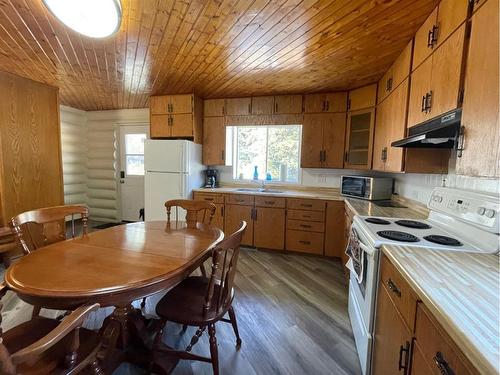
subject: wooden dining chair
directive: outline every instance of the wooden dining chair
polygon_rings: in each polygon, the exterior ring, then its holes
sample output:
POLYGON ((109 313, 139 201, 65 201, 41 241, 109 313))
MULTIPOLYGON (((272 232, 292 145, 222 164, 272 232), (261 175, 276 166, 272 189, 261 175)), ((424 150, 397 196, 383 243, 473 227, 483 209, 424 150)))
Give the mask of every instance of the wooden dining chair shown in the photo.
POLYGON ((234 296, 234 282, 241 241, 247 225, 244 220, 237 231, 222 241, 212 253, 212 268, 210 277, 206 278, 202 276, 190 276, 168 292, 158 303, 156 307, 156 312, 160 319, 153 345, 153 361, 150 368, 154 369, 154 361, 159 355, 163 354, 184 359, 196 360, 211 363, 215 375, 219 373, 218 353, 215 324, 220 321, 231 323, 236 337, 236 345, 238 349, 242 345, 238 330, 235 312, 232 304, 234 296), (175 322, 179 324, 199 327, 185 351, 180 351, 166 348, 161 346, 161 341, 164 334, 167 321, 175 322), (205 357, 191 353, 192 348, 198 341, 208 326, 211 358, 205 357), (228 313, 229 319, 223 317, 228 313))
POLYGON ((86 236, 88 229, 88 208, 81 205, 66 205, 37 209, 22 213, 12 218, 10 222, 10 225, 17 240, 26 254, 44 246, 66 239, 66 225, 65 218, 71 216, 71 234, 74 239, 76 237, 75 224, 75 216, 80 216, 82 221, 82 236, 86 236))
MULTIPOLYGON (((81 205, 66 205, 64 206, 57 206, 32 210, 20 214, 12 218, 9 224, 17 242, 22 248, 24 253, 28 254, 35 250, 53 243, 66 239, 66 217, 71 216, 71 232, 72 238, 76 238, 75 223, 75 216, 80 216, 82 221, 82 236, 87 235, 88 228, 88 208, 81 205)), ((40 306, 34 306, 33 312, 33 316, 39 315, 40 310, 40 306)))
MULTIPOLYGON (((99 304, 93 304, 79 307, 61 321, 42 317, 38 317, 14 327, 4 333, 0 327, 0 375, 61 374, 76 374, 85 369, 95 375, 103 375, 97 356, 100 345, 100 338, 97 332, 92 331, 82 328, 82 324, 91 312, 95 311, 99 308, 99 304)), ((0 296, 3 297, 7 290, 6 286, 2 284, 0 288, 0 296)), ((0 302, 0 311, 3 306, 0 302)))
POLYGON ((176 221, 179 221, 179 208, 184 209, 186 213, 185 221, 188 228, 196 228, 197 223, 211 224, 217 207, 212 203, 204 201, 180 199, 176 200, 170 200, 165 203, 167 214, 167 225, 171 224, 171 212, 174 207, 176 211, 176 221))

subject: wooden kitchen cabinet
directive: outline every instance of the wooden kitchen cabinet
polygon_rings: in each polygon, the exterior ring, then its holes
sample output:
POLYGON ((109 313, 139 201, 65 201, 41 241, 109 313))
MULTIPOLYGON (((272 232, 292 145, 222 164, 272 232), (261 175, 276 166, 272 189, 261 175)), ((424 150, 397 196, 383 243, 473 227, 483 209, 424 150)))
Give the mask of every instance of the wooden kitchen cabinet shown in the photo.
POLYGON ((419 303, 417 309, 416 315, 415 336, 415 344, 417 353, 417 364, 412 367, 412 375, 420 375, 433 374, 438 375, 445 374, 470 375, 479 373, 470 363, 457 346, 434 318, 428 309, 423 303, 419 303), (421 364, 422 361, 428 365, 421 364))
MULTIPOLYGON (((222 194, 199 192, 194 192, 193 197, 194 200, 200 200, 212 203, 216 206, 216 210, 214 216, 212 220, 212 225, 213 225, 224 231, 225 213, 224 197, 222 194)), ((203 215, 204 214, 200 213, 201 216, 197 220, 203 220, 203 215)))
POLYGON ((343 148, 345 137, 345 129, 346 113, 333 113, 331 114, 305 114, 303 123, 302 136, 301 168, 342 168, 343 164, 343 148))
POLYGON ((408 128, 447 112, 456 108, 460 105, 462 69, 462 63, 465 35, 465 24, 464 24, 456 31, 443 43, 439 46, 429 58, 412 73, 411 82, 408 121, 408 128))
POLYGON ((464 139, 462 156, 457 158, 455 173, 472 176, 500 177, 499 114, 499 20, 499 0, 489 0, 472 15, 472 25, 465 78, 463 111, 462 116, 462 124, 464 128, 464 139))
POLYGON ((354 90, 349 91, 348 98, 348 102, 347 107, 348 111, 356 111, 373 107, 376 105, 377 89, 377 83, 372 85, 365 86, 354 90))
POLYGON ((371 169, 374 128, 374 122, 375 108, 368 108, 370 109, 361 110, 348 113, 347 119, 346 140, 346 147, 344 163, 344 168, 357 169, 371 169))
POLYGON ((197 143, 202 143, 202 101, 192 93, 188 95, 172 95, 154 96, 150 97, 150 134, 151 138, 176 139, 187 139, 192 140, 197 143))
POLYGON ((405 325, 404 321, 390 298, 389 293, 384 284, 379 283, 375 326, 373 364, 373 375, 382 375, 401 374, 405 375, 409 373, 411 351, 412 333, 410 329, 405 325))
POLYGON ((404 138, 406 131, 407 107, 407 101, 409 89, 409 80, 405 79, 402 84, 390 93, 388 97, 377 106, 377 112, 373 148, 373 162, 372 169, 381 171, 392 172, 399 172, 403 171, 404 148, 390 146, 392 142, 404 138))
POLYGON ((274 111, 274 96, 264 96, 260 97, 252 97, 251 100, 251 114, 254 115, 272 115, 274 111))
MULTIPOLYGON (((347 203, 345 203, 344 208, 345 213, 344 218, 345 223, 344 226, 344 243, 343 248, 345 249, 349 241, 351 227, 355 213, 348 207, 347 203)), ((341 258, 343 266, 344 273, 347 278, 349 278, 350 273, 349 269, 345 266, 348 261, 348 257, 345 253, 345 251, 344 250, 341 254, 341 258)))
POLYGON ((285 208, 276 208, 255 206, 254 215, 254 246, 260 248, 278 250, 284 250, 285 236, 285 208))
POLYGON ((207 99, 205 100, 204 101, 204 105, 203 116, 206 117, 217 117, 224 116, 225 112, 225 99, 207 99))
POLYGON ((328 256, 341 258, 345 250, 344 227, 345 223, 345 209, 344 211, 345 203, 341 199, 340 201, 328 201, 326 211, 326 226, 325 239, 324 254, 328 256))
POLYGON ((346 112, 347 108, 347 92, 335 92, 333 93, 328 93, 312 94, 304 95, 304 113, 323 113, 346 112))
POLYGON ((242 245, 253 246, 254 229, 253 214, 254 207, 251 205, 225 204, 225 232, 229 233, 233 233, 239 228, 240 224, 243 220, 247 222, 247 227, 242 240, 242 245))
POLYGON ((274 114, 298 114, 302 113, 302 95, 280 95, 274 97, 274 114))
POLYGON ((251 97, 246 98, 229 98, 225 99, 225 115, 251 115, 251 97))
POLYGON ((224 117, 205 117, 203 124, 203 165, 225 165, 226 131, 224 123, 224 117))
MULTIPOLYGON (((402 83, 410 75, 411 60, 413 48, 413 41, 410 41, 403 51, 398 57, 393 64, 378 83, 377 105, 380 103, 402 83)), ((377 116, 378 118, 378 111, 377 116)))
POLYGON ((287 199, 287 216, 286 241, 286 250, 292 251, 303 252, 314 254, 324 254, 324 239, 326 202, 321 200, 309 199, 297 199, 287 199))

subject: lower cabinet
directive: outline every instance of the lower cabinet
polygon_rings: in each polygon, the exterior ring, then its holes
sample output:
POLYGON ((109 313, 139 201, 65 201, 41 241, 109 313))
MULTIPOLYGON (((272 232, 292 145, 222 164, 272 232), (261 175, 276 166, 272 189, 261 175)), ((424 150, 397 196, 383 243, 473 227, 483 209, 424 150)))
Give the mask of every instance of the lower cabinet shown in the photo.
POLYGON ((479 373, 465 356, 459 347, 442 327, 424 303, 418 300, 417 294, 385 255, 381 254, 381 268, 377 301, 372 372, 373 375, 409 374, 413 375, 444 374, 470 375, 479 373))
POLYGON ((254 246, 260 248, 276 250, 284 250, 285 244, 285 208, 256 207, 254 210, 254 246))
POLYGON ((375 348, 373 364, 373 374, 378 375, 403 374, 405 375, 409 373, 410 358, 411 350, 412 334, 404 322, 396 307, 392 302, 390 298, 389 293, 384 285, 380 283, 378 291, 378 298, 375 328, 375 348))
POLYGON ((345 215, 345 203, 342 201, 327 201, 326 220, 326 228, 329 228, 325 233, 325 239, 324 254, 327 256, 342 258, 346 245, 344 232, 345 234, 344 226, 346 225, 344 217, 345 215))
POLYGON ((225 232, 228 234, 235 232, 239 228, 240 224, 243 220, 247 222, 247 227, 242 240, 242 245, 253 246, 254 228, 253 218, 253 214, 254 206, 244 205, 226 204, 225 232))

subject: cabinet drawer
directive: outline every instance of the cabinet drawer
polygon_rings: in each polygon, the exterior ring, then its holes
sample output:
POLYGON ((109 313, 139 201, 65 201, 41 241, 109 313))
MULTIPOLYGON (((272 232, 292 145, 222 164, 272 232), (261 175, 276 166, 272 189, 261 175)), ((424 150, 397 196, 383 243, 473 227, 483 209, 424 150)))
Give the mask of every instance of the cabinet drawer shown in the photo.
POLYGON ((391 299, 403 318, 409 329, 413 331, 417 299, 410 287, 400 274, 398 270, 394 267, 387 257, 383 256, 381 266, 381 282, 389 293, 391 299))
POLYGON ((230 194, 226 196, 226 203, 230 204, 247 205, 253 205, 254 203, 254 196, 250 195, 238 194, 230 194))
POLYGON ((299 220, 315 222, 324 222, 325 216, 324 212, 318 211, 293 210, 288 209, 287 212, 288 219, 299 220))
POLYGON ((224 195, 220 194, 208 193, 194 192, 194 199, 197 200, 201 200, 213 203, 224 203, 224 195))
POLYGON ((324 237, 323 233, 318 233, 301 231, 293 230, 287 230, 286 235, 286 249, 292 251, 296 251, 317 254, 323 254, 324 237))
POLYGON ((285 208, 285 198, 274 197, 264 196, 255 196, 255 205, 259 207, 270 207, 281 208, 285 208))
POLYGON ((439 324, 435 322, 429 310, 420 302, 417 309, 415 336, 418 349, 420 349, 422 356, 432 370, 432 374, 439 375, 443 373, 451 373, 463 375, 476 374, 477 372, 472 370, 472 367, 465 358, 458 347, 452 341, 439 324), (447 367, 451 370, 445 371, 441 371, 447 367))
POLYGON ((287 207, 290 209, 306 210, 321 211, 325 211, 325 202, 320 200, 308 199, 287 199, 287 207))
POLYGON ((298 220, 294 220, 288 219, 287 224, 287 229, 294 230, 298 230, 312 232, 318 232, 323 233, 325 228, 325 226, 323 222, 315 222, 298 220))

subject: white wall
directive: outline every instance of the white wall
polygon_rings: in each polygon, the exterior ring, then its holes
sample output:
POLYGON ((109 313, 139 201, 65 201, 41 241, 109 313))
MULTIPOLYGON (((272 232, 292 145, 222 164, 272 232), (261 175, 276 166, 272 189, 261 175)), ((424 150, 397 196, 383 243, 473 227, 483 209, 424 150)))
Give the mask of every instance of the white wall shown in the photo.
POLYGON ((88 188, 88 204, 92 220, 110 222, 121 220, 120 207, 120 194, 118 178, 119 170, 119 126, 126 125, 149 124, 149 114, 148 109, 125 109, 123 110, 95 111, 87 112, 88 144, 87 182, 88 188))
POLYGON ((64 106, 60 106, 61 136, 61 143, 63 167, 64 195, 65 204, 83 204, 87 203, 87 126, 86 121, 87 117, 86 112, 68 107, 64 106))

